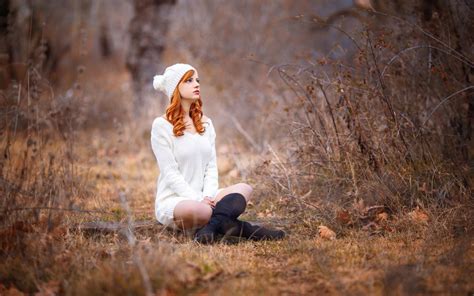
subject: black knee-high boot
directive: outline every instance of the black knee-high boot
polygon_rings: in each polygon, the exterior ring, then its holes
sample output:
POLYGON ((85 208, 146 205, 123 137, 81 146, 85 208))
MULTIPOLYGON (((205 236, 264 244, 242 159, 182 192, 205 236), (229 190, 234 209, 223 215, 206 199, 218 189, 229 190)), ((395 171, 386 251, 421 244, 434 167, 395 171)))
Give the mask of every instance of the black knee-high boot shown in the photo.
POLYGON ((281 239, 285 237, 285 232, 281 230, 274 230, 266 228, 261 226, 253 225, 249 222, 238 220, 238 216, 244 212, 246 203, 245 197, 241 194, 235 192, 232 198, 232 210, 228 210, 228 217, 231 219, 223 219, 220 224, 217 228, 217 231, 221 234, 229 236, 236 236, 254 240, 268 240, 281 239))
POLYGON ((202 243, 210 243, 214 241, 217 233, 218 233, 230 236, 237 236, 255 240, 272 239, 282 239, 286 234, 280 230, 272 230, 262 227, 253 225, 244 221, 237 220, 238 216, 243 213, 246 207, 246 201, 244 196, 239 193, 231 193, 222 198, 216 205, 210 220, 208 224, 197 232, 195 236, 195 240, 202 243))
POLYGON ((195 241, 202 243, 213 243, 217 234, 222 232, 221 226, 224 224, 226 225, 232 220, 239 216, 242 212, 243 213, 246 207, 246 201, 243 195, 239 193, 232 193, 225 196, 218 202, 213 210, 212 215, 207 225, 202 228, 196 232, 195 237, 195 241))
POLYGON ((262 226, 254 225, 248 222, 235 219, 236 220, 223 222, 221 227, 218 229, 222 229, 222 234, 229 236, 236 236, 258 241, 259 240, 274 240, 281 239, 285 237, 285 232, 281 230, 274 230, 266 228, 262 226))

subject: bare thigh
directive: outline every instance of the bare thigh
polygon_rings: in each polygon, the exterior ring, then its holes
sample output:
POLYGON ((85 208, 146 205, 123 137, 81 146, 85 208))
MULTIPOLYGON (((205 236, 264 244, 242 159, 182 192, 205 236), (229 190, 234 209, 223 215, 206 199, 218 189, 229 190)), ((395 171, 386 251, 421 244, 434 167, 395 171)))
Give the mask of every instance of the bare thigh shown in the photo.
POLYGON ((190 229, 199 227, 207 224, 212 214, 212 208, 208 205, 201 202, 196 201, 192 200, 186 200, 180 202, 175 206, 173 214, 175 224, 181 229, 190 229))
POLYGON ((225 196, 231 193, 238 193, 242 194, 245 198, 247 202, 251 199, 252 195, 253 188, 249 185, 245 183, 239 183, 223 188, 216 196, 215 201, 216 203, 222 199, 225 196))

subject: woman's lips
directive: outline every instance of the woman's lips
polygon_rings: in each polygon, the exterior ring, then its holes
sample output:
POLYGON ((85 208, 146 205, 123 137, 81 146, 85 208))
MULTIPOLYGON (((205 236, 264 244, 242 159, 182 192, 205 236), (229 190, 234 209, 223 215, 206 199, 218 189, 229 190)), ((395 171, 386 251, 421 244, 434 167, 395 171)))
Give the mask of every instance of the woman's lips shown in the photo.
POLYGON ((199 91, 195 91, 194 94, 199 94, 200 92, 199 91))

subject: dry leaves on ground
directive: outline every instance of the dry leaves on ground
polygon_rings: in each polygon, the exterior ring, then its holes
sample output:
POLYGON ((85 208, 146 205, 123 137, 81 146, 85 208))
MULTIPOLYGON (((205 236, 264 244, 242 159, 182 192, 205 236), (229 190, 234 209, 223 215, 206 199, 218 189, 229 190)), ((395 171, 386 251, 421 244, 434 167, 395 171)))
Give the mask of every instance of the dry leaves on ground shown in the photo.
POLYGON ((4 285, 0 283, 0 295, 11 296, 18 296, 25 295, 25 294, 17 289, 13 286, 7 289, 4 285))
POLYGON ((336 213, 336 220, 340 223, 344 225, 350 225, 353 223, 352 218, 349 212, 350 211, 343 209, 345 210, 341 210, 336 213))
POLYGON ((376 222, 380 223, 387 222, 389 217, 387 213, 385 212, 380 212, 382 213, 377 214, 375 220, 376 222))
POLYGON ((429 218, 429 216, 422 210, 418 207, 416 207, 413 211, 409 212, 408 215, 415 223, 426 224, 428 224, 429 218))
POLYGON ((324 239, 333 240, 337 239, 336 238, 336 233, 327 227, 322 225, 318 227, 319 236, 324 239))

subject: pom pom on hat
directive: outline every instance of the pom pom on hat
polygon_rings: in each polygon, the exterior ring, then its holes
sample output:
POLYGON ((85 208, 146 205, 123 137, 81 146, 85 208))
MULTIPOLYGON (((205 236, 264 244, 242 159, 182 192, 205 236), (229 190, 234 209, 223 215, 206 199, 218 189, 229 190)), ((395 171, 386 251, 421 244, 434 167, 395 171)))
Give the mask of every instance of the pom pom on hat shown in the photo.
POLYGON ((155 90, 158 90, 166 93, 165 83, 165 79, 164 75, 155 75, 153 78, 153 86, 155 90))
POLYGON ((155 75, 153 79, 153 85, 154 89, 159 90, 167 94, 167 95, 170 100, 180 80, 187 71, 192 70, 197 71, 194 67, 188 64, 177 63, 173 65, 168 67, 167 67, 162 75, 155 75))

